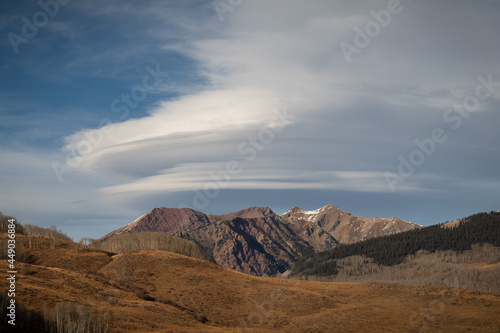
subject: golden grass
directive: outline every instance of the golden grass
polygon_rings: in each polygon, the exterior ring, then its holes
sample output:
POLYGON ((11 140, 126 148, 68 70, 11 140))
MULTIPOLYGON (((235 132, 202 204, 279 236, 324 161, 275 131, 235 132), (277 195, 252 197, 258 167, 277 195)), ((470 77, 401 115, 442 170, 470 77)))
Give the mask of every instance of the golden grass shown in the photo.
MULTIPOLYGON (((339 283, 304 281, 256 277, 228 270, 210 262, 163 251, 141 251, 118 254, 111 257, 97 251, 95 256, 65 248, 32 250, 52 256, 32 265, 17 263, 18 272, 17 289, 17 300, 32 310, 43 311, 44 306, 50 308, 61 302, 71 302, 85 305, 94 310, 111 311, 113 315, 113 332, 373 332, 465 332, 469 330, 476 332, 500 332, 500 295, 451 288, 373 283, 339 283), (139 287, 152 297, 169 302, 148 301, 138 298, 134 291, 139 287), (89 273, 67 264, 73 262, 96 271, 89 273), (100 260, 101 254, 107 256, 110 260, 100 260), (203 316, 209 321, 204 323, 203 316)), ((7 260, 1 260, 0 289, 7 287, 7 260)))

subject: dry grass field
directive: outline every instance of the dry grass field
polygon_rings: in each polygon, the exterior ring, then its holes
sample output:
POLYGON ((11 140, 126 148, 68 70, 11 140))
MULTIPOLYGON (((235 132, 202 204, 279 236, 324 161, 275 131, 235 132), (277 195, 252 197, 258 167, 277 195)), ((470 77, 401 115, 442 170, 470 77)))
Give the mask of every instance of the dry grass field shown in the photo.
MULTIPOLYGON (((500 295, 442 287, 372 283, 341 283, 306 281, 256 277, 228 270, 210 262, 164 251, 140 251, 117 254, 73 248, 68 243, 64 246, 50 246, 31 249, 25 254, 27 263, 18 263, 16 302, 30 310, 49 317, 55 314, 55 309, 71 303, 97 316, 112 315, 112 332, 491 332, 500 332, 500 295)), ((1 260, 0 289, 7 288, 7 260, 1 260)))

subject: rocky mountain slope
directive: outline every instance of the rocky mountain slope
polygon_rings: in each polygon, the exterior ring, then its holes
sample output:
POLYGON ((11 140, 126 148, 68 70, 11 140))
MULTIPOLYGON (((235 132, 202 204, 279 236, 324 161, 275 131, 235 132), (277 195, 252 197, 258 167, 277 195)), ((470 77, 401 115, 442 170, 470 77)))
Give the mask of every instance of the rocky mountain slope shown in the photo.
POLYGON ((269 275, 286 271, 290 263, 314 252, 312 247, 305 241, 294 233, 287 225, 282 222, 278 216, 272 213, 260 217, 246 218, 237 217, 223 220, 193 231, 179 234, 177 236, 191 240, 213 256, 215 262, 222 266, 239 271, 256 275, 269 275))
POLYGON ((190 231, 210 224, 211 222, 208 217, 208 216, 202 213, 188 208, 176 209, 162 207, 164 208, 155 208, 123 227, 109 233, 101 238, 102 239, 128 232, 138 232, 147 231, 162 232, 168 234, 173 235, 179 232, 190 231))
POLYGON ((412 222, 408 222, 396 217, 381 218, 375 217, 360 217, 351 215, 332 205, 328 205, 314 211, 305 211, 298 207, 292 208, 281 216, 299 236, 308 242, 317 251, 322 251, 337 246, 339 243, 344 244, 348 244, 365 240, 371 238, 384 236, 414 229, 421 228, 421 226, 412 222))
POLYGON ((180 209, 166 208, 156 208, 145 214, 133 222, 102 237, 103 239, 129 232, 152 231, 160 232, 190 240, 197 244, 219 265, 242 272, 257 275, 270 275, 285 271, 291 263, 314 252, 313 248, 293 231, 282 219, 268 208, 251 207, 237 212, 221 215, 206 214, 187 208, 180 209))
POLYGON ((207 214, 187 208, 178 209, 170 208, 155 208, 129 224, 102 237, 101 240, 124 233, 147 231, 161 232, 193 241, 199 246, 220 265, 235 270, 256 275, 270 275, 286 271, 291 263, 314 252, 329 249, 343 243, 350 243, 370 238, 413 229, 421 226, 395 218, 372 218, 356 217, 333 206, 329 205, 315 211, 307 212, 295 206, 280 217, 269 208, 253 207, 236 212, 222 215, 207 214))

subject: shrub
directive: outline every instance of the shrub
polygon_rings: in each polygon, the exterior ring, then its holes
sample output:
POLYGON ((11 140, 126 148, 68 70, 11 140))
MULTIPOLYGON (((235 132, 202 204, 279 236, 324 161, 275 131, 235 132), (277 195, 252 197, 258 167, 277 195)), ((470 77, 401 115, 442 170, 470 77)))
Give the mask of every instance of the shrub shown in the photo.
POLYGON ((107 333, 111 331, 112 325, 112 313, 109 311, 94 311, 84 305, 67 302, 56 303, 55 308, 47 310, 44 312, 46 322, 52 322, 51 329, 59 333, 107 333))
POLYGON ((176 302, 168 298, 162 296, 158 296, 157 298, 156 296, 156 301, 164 304, 171 305, 176 307, 180 307, 176 302))
POLYGON ((195 319, 201 322, 202 323, 206 323, 208 320, 205 315, 201 314, 196 314, 195 317, 195 319))

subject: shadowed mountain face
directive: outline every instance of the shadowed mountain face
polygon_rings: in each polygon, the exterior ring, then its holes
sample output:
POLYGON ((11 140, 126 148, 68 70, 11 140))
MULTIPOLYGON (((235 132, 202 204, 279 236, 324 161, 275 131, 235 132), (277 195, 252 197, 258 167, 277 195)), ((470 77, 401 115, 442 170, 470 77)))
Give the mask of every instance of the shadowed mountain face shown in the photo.
POLYGON ((212 255, 216 263, 228 268, 256 275, 269 275, 284 271, 289 268, 289 263, 293 262, 304 256, 309 255, 314 252, 311 246, 299 237, 285 224, 281 222, 278 216, 273 213, 266 216, 247 218, 237 217, 216 222, 206 227, 177 235, 190 240, 197 244, 204 250, 212 255))
POLYGON ((333 206, 329 205, 314 211, 308 212, 296 207, 281 216, 277 215, 269 208, 253 207, 229 214, 220 215, 206 214, 187 208, 178 209, 170 208, 155 208, 131 223, 106 235, 102 239, 127 232, 154 231, 176 236, 193 241, 198 245, 221 266, 242 272, 257 275, 270 275, 287 270, 290 264, 307 255, 337 246, 341 243, 350 243, 370 238, 404 231, 420 227, 413 223, 406 222, 397 218, 371 218, 355 217, 333 206))

